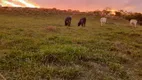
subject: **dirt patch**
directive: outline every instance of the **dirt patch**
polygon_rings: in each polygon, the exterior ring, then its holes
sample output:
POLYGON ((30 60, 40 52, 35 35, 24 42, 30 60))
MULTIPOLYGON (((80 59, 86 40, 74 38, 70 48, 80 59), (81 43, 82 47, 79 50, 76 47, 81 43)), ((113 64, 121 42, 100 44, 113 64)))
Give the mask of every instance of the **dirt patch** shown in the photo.
POLYGON ((56 32, 57 31, 57 27, 55 26, 49 26, 45 28, 47 30, 45 31, 56 32))
POLYGON ((135 34, 131 34, 128 36, 133 37, 140 37, 141 35, 142 34, 133 33, 135 34))

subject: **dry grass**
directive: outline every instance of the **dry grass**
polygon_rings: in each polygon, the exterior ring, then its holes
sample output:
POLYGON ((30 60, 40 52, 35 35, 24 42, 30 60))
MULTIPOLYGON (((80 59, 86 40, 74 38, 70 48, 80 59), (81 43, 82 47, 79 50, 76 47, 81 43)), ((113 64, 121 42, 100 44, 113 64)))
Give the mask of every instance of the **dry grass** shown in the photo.
POLYGON ((57 27, 55 26, 50 26, 46 27, 47 32, 48 31, 55 32, 57 31, 57 27))

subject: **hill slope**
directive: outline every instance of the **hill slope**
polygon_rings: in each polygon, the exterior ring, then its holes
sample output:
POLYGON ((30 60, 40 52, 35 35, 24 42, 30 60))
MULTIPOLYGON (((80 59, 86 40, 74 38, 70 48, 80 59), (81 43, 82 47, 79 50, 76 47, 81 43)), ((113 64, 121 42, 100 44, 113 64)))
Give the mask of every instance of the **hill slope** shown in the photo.
POLYGON ((1 12, 0 15, 0 74, 4 76, 8 80, 118 80, 140 80, 142 77, 142 25, 137 28, 132 28, 128 26, 128 22, 124 20, 108 20, 116 24, 107 24, 100 28, 99 17, 95 17, 84 15, 74 15, 72 25, 71 27, 66 27, 62 24, 64 24, 64 18, 68 15, 62 14, 58 14, 60 15, 54 14, 31 14, 27 15, 23 14, 16 15, 13 13, 7 12, 5 13, 1 12), (83 27, 77 27, 77 23, 80 17, 85 16, 87 17, 87 26, 82 28, 83 27))

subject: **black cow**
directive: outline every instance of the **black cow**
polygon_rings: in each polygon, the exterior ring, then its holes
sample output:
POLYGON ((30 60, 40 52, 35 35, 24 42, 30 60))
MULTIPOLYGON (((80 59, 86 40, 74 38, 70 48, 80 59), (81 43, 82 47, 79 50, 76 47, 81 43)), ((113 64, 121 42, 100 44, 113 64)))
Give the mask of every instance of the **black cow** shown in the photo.
POLYGON ((82 25, 80 26, 85 27, 86 23, 86 18, 84 16, 83 19, 82 17, 78 23, 78 26, 82 25))
POLYGON ((65 22, 65 26, 70 26, 71 24, 72 17, 68 16, 70 17, 66 17, 65 22))

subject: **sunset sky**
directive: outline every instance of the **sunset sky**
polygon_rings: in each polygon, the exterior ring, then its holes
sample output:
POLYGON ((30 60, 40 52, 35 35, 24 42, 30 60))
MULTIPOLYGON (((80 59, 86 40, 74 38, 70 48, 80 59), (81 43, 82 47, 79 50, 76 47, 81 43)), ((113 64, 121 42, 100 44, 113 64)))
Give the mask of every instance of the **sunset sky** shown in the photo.
POLYGON ((142 12, 142 0, 31 0, 36 3, 42 7, 47 8, 53 8, 53 7, 61 9, 74 9, 84 11, 89 11, 99 9, 104 9, 106 7, 110 7, 114 9, 121 9, 125 10, 132 11, 142 12))
POLYGON ((65 9, 70 9, 84 11, 90 11, 99 10, 97 9, 101 10, 107 8, 105 7, 109 7, 116 10, 120 10, 121 9, 129 11, 138 12, 142 12, 142 0, 0 0, 0 5, 5 6, 13 6, 11 7, 23 6, 23 4, 27 7, 34 7, 36 6, 30 5, 35 3, 37 4, 36 8, 37 7, 41 6, 39 7, 43 8, 50 8, 65 9), (34 3, 32 3, 29 2, 33 2, 34 3), (19 2, 21 3, 16 3, 19 2), (29 4, 27 3, 31 3, 30 4, 29 4), (22 2, 22 6, 21 4, 22 2))

